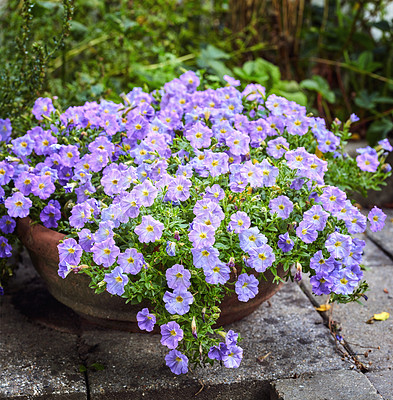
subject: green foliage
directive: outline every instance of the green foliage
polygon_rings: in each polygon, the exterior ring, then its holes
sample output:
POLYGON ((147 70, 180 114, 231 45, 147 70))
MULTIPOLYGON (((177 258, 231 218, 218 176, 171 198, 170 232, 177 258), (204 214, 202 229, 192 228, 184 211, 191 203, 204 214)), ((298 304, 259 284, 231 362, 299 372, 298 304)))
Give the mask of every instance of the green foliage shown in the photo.
MULTIPOLYGON (((41 7, 49 7, 49 2, 39 2, 37 7, 32 1, 26 0, 22 3, 20 14, 11 16, 8 24, 14 28, 14 38, 8 30, 1 30, 0 39, 0 118, 5 118, 11 116, 15 118, 20 116, 25 110, 31 106, 42 90, 45 81, 47 64, 55 52, 63 46, 64 38, 68 35, 73 12, 73 0, 62 0, 62 6, 56 4, 57 7, 62 9, 62 17, 54 22, 58 24, 62 20, 61 29, 53 38, 54 32, 51 32, 51 41, 43 43, 35 40, 32 30, 34 12, 41 7)), ((9 8, 14 4, 11 0, 9 8)))

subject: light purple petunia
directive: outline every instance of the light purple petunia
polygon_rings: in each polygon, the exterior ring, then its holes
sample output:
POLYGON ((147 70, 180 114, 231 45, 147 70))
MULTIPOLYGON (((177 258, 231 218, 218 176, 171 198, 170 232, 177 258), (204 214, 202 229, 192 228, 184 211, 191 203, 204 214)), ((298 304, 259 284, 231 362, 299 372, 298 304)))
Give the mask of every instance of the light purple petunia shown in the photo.
POLYGON ((94 262, 98 265, 102 265, 107 268, 113 265, 117 257, 120 253, 119 248, 115 245, 115 241, 111 238, 99 243, 96 243, 92 246, 91 251, 93 254, 93 258, 94 262))
POLYGON ((80 261, 83 251, 80 245, 74 240, 76 239, 68 238, 58 245, 59 259, 60 260, 59 265, 63 265, 67 264, 74 265, 78 265, 80 261))
POLYGON ((215 247, 207 246, 209 247, 204 247, 197 249, 191 249, 193 257, 193 263, 196 268, 213 268, 218 261, 219 263, 219 252, 215 247))
POLYGON ((318 235, 318 233, 316 229, 314 224, 306 220, 302 220, 296 230, 296 234, 303 242, 308 244, 313 242, 317 239, 318 235))
POLYGON ((170 349, 174 349, 178 346, 178 342, 182 340, 184 335, 182 330, 179 325, 179 324, 174 321, 171 321, 166 324, 164 324, 160 326, 162 338, 161 339, 161 344, 168 347, 170 349))
POLYGON ((17 192, 10 197, 6 199, 4 204, 8 211, 8 215, 11 217, 17 217, 22 218, 28 216, 30 208, 32 205, 32 201, 21 193, 17 192))
POLYGON ((315 230, 319 231, 323 231, 326 225, 327 220, 329 216, 329 214, 319 205, 313 205, 310 209, 306 211, 303 215, 304 220, 314 225, 315 230))
POLYGON ((165 303, 165 307, 170 314, 176 314, 183 315, 188 312, 190 308, 190 304, 192 304, 194 300, 193 295, 189 292, 185 290, 175 289, 173 293, 166 291, 164 295, 163 299, 165 303))
POLYGON ((206 282, 212 284, 224 284, 229 280, 230 276, 230 269, 228 265, 220 261, 218 262, 217 262, 213 268, 208 267, 204 268, 205 278, 206 276, 206 282))
POLYGON ((129 273, 135 275, 139 273, 145 263, 143 255, 133 248, 125 249, 125 252, 119 254, 117 262, 122 268, 125 273, 129 273))
POLYGON ((244 274, 239 275, 238 279, 235 285, 235 292, 237 293, 239 301, 246 302, 250 299, 255 297, 258 293, 258 287, 259 283, 257 279, 256 279, 254 275, 249 275, 246 273, 242 273, 244 274))
POLYGON ((129 279, 128 279, 127 275, 124 274, 122 268, 118 266, 116 267, 115 267, 111 273, 105 274, 105 276, 103 280, 107 283, 106 290, 111 294, 121 296, 125 291, 124 287, 128 283, 129 279))
POLYGON ((348 256, 351 250, 352 240, 350 236, 341 234, 337 232, 332 232, 328 237, 324 245, 331 255, 337 259, 341 259, 348 256))
POLYGON ((243 350, 241 347, 234 345, 230 346, 228 346, 228 354, 223 355, 222 360, 226 368, 238 368, 240 365, 241 361, 243 357, 243 350))
POLYGON ((240 241, 239 245, 242 250, 246 252, 248 252, 253 248, 258 247, 262 245, 267 243, 267 239, 266 236, 261 233, 257 227, 252 227, 250 228, 242 231, 239 235, 239 241, 240 241))
POLYGON ((215 232, 214 228, 211 226, 199 223, 195 222, 197 223, 193 223, 192 229, 189 234, 189 240, 192 242, 194 249, 199 249, 212 246, 215 241, 215 235, 214 237, 215 232))
POLYGON ((179 375, 184 373, 184 374, 188 372, 188 360, 187 356, 176 350, 171 350, 165 357, 166 364, 171 370, 174 374, 179 375))
POLYGON ((294 242, 293 241, 290 237, 288 232, 284 233, 286 234, 279 235, 279 239, 277 244, 280 249, 285 253, 291 251, 294 246, 294 242))
POLYGON ((5 215, 0 218, 0 230, 5 234, 9 234, 13 232, 16 226, 16 223, 14 219, 7 215, 5 215))
POLYGON ((385 220, 387 216, 386 215, 382 210, 375 206, 374 206, 372 210, 369 212, 368 217, 367 217, 370 222, 370 229, 372 232, 376 232, 381 230, 382 228, 383 230, 385 220))
POLYGON ((282 195, 272 199, 269 203, 270 212, 273 216, 276 212, 278 218, 287 219, 293 210, 293 206, 294 208, 292 201, 286 196, 282 195))
POLYGON ((149 332, 153 331, 155 323, 156 323, 156 319, 155 315, 150 313, 148 309, 149 308, 143 308, 142 310, 137 313, 137 318, 138 326, 141 330, 145 330, 149 332))
POLYGON ((161 238, 164 226, 160 221, 155 220, 152 216, 148 215, 149 216, 143 216, 141 224, 135 227, 134 231, 138 236, 138 238, 141 243, 145 243, 154 242, 161 238))
POLYGON ((356 157, 356 161, 358 166, 362 171, 371 172, 376 172, 380 164, 378 159, 378 155, 376 154, 371 154, 366 152, 362 154, 361 154, 356 157))
POLYGON ((153 204, 156 197, 157 197, 158 190, 147 178, 142 184, 136 185, 133 189, 131 193, 132 194, 134 195, 138 205, 143 205, 141 206, 149 207, 153 204))
POLYGON ((271 247, 267 244, 263 244, 262 246, 250 249, 249 251, 250 257, 247 261, 247 264, 258 272, 264 272, 267 268, 271 266, 275 260, 275 255, 271 247))
POLYGON ((175 264, 170 268, 166 270, 166 278, 168 287, 172 289, 187 290, 191 285, 190 281, 191 275, 190 271, 184 268, 183 265, 175 264))
POLYGON ((179 177, 171 179, 168 188, 165 198, 171 201, 183 201, 187 200, 190 196, 190 189, 192 185, 191 181, 183 176, 179 176, 179 177))
POLYGON ((231 215, 229 226, 229 229, 234 232, 239 234, 240 233, 245 230, 249 228, 251 224, 251 221, 249 217, 245 212, 239 211, 231 215))
POLYGON ((328 186, 323 189, 323 193, 319 199, 322 203, 324 209, 331 212, 338 211, 344 207, 346 199, 347 198, 346 193, 336 187, 332 186, 328 186))

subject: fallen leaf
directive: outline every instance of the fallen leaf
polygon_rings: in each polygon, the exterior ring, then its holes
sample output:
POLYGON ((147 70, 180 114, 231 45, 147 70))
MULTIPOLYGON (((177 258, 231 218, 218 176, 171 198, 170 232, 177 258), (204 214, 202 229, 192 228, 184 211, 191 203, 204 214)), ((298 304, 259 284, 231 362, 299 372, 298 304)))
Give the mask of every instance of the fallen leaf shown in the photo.
POLYGON ((315 307, 316 310, 322 312, 328 311, 331 307, 331 305, 327 304, 323 304, 318 307, 315 307))
POLYGON ((376 320, 380 321, 384 321, 388 319, 390 315, 388 312, 381 312, 383 313, 375 314, 374 314, 373 318, 376 320))
POLYGON ((384 288, 383 291, 384 293, 388 294, 389 293, 388 289, 384 288))

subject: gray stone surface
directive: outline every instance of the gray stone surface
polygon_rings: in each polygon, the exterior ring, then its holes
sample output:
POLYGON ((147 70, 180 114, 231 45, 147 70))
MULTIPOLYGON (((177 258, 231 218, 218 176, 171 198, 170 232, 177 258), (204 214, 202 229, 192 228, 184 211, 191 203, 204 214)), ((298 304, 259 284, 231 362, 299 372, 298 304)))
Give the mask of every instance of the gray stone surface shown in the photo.
POLYGON ((355 371, 331 371, 311 376, 305 376, 295 379, 285 379, 276 381, 272 384, 273 388, 271 400, 330 400, 334 399, 345 400, 383 400, 376 390, 371 384, 364 374, 359 373, 355 371))
MULTIPOLYGON (((393 400, 393 369, 381 371, 367 373, 366 375, 367 377, 376 389, 381 396, 386 400, 393 400)), ((391 368, 393 368, 393 364, 392 366, 391 368)))
POLYGON ((384 228, 380 231, 376 232, 372 232, 368 227, 367 231, 367 235, 379 246, 393 259, 393 209, 384 209, 384 211, 387 216, 384 228))
MULTIPOLYGON (((374 242, 364 234, 360 234, 356 236, 361 239, 366 241, 366 245, 364 249, 363 258, 363 264, 367 267, 373 267, 384 266, 392 264, 392 259, 386 254, 381 251, 374 242)), ((389 238, 389 228, 385 227, 383 230, 383 234, 385 235, 385 239, 389 244, 388 236, 389 238)), ((385 246, 391 248, 393 253, 393 236, 392 234, 389 246, 385 246)), ((390 222, 386 223, 389 224, 390 222)))
POLYGON ((379 370, 388 368, 393 365, 393 265, 381 267, 373 267, 368 271, 365 272, 365 279, 369 282, 370 290, 367 294, 369 301, 363 301, 363 306, 355 303, 342 305, 335 305, 333 311, 333 319, 337 321, 342 328, 342 335, 352 350, 357 356, 359 360, 367 366, 369 370, 379 370), (376 321, 372 324, 365 323, 375 314, 383 311, 390 312, 390 318, 384 321, 376 321), (385 293, 384 289, 389 292, 385 293))
POLYGON ((197 397, 216 398, 220 392, 225 398, 241 398, 245 388, 249 388, 250 392, 247 398, 268 398, 267 383, 273 379, 295 376, 306 373, 350 368, 350 364, 342 360, 335 347, 327 328, 322 324, 322 320, 305 296, 296 285, 288 284, 271 299, 271 306, 266 303, 250 316, 228 327, 240 333, 244 339, 241 344, 244 349, 244 358, 239 369, 232 370, 217 366, 197 370, 184 376, 175 377, 165 365, 164 356, 167 352, 159 342, 160 335, 132 334, 113 331, 92 331, 83 333, 82 338, 88 348, 94 349, 87 354, 88 365, 98 362, 106 366, 102 371, 88 371, 91 399, 109 399, 121 395, 123 399, 131 395, 135 398, 144 398, 148 396, 172 394, 169 398, 180 399, 186 394, 193 395, 199 390, 203 381, 204 389, 197 397), (257 361, 257 357, 268 355, 261 365, 257 361))
POLYGON ((20 398, 24 396, 30 398, 72 399, 79 400, 86 400, 86 387, 83 375, 77 371, 80 363, 78 356, 76 336, 68 335, 32 324, 12 306, 10 294, 1 297, 0 317, 0 398, 20 398))

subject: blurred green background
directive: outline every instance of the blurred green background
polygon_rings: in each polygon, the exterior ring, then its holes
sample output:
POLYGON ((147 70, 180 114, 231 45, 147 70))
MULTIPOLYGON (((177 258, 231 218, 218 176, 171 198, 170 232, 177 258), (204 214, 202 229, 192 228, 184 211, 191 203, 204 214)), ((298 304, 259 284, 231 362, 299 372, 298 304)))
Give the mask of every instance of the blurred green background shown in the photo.
POLYGON ((392 134, 393 96, 393 4, 389 1, 319 0, 121 0, 115 1, 91 0, 3 1, 0 6, 0 118, 11 118, 15 130, 24 130, 28 120, 27 114, 38 96, 58 96, 58 102, 63 108, 102 98, 118 100, 120 93, 127 92, 137 85, 149 90, 158 89, 167 81, 176 77, 187 69, 200 70, 209 83, 220 82, 225 74, 239 78, 243 84, 257 82, 266 87, 269 93, 276 93, 307 106, 308 110, 325 118, 329 123, 336 117, 345 121, 351 113, 356 113, 361 119, 354 127, 356 137, 366 137, 370 144, 392 134))

